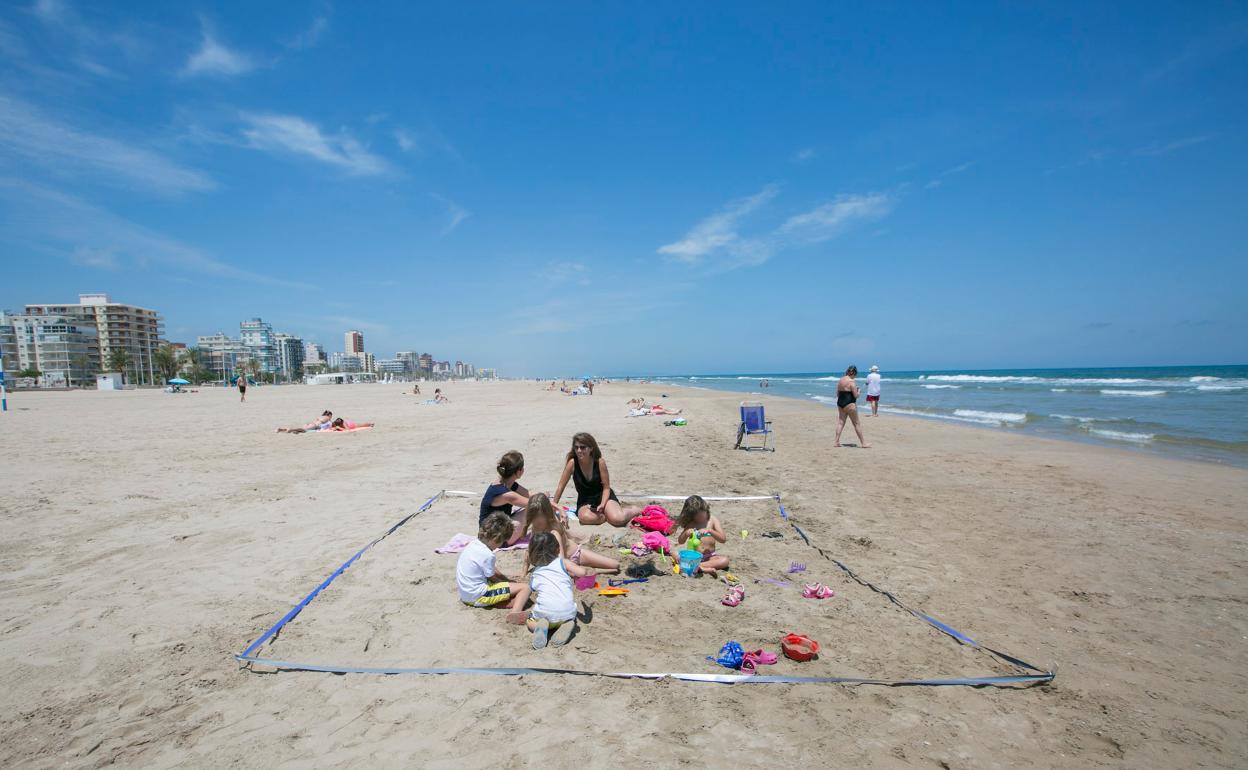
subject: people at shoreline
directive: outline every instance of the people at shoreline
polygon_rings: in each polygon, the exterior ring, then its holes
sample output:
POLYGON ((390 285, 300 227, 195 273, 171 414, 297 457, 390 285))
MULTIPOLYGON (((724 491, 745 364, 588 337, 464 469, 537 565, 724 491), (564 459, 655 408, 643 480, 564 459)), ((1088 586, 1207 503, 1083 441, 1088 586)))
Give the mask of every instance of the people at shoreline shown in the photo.
POLYGON ((867 376, 866 400, 871 405, 871 416, 878 416, 878 409, 881 391, 881 378, 878 365, 872 365, 867 376))
POLYGON ((571 449, 567 454, 565 464, 552 501, 557 506, 569 480, 573 481, 577 494, 576 508, 578 519, 582 524, 593 525, 607 523, 617 527, 625 527, 640 511, 635 508, 624 509, 615 493, 611 488, 608 469, 597 442, 591 434, 580 432, 573 436, 571 449))
POLYGON ((507 621, 518 625, 524 621, 524 607, 531 592, 527 583, 512 581, 497 569, 495 552, 506 543, 512 532, 513 527, 511 519, 504 514, 495 512, 481 520, 477 537, 471 540, 458 557, 456 568, 456 580, 459 597, 462 603, 475 608, 489 608, 505 606, 509 609, 507 621))
POLYGON ((856 377, 858 373, 856 366, 852 365, 847 368, 845 375, 838 381, 837 392, 838 419, 834 443, 834 447, 841 447, 840 438, 847 418, 851 421, 859 439, 861 448, 870 448, 864 437, 856 407, 856 402, 860 394, 860 390, 856 383, 856 377))
MULTIPOLYGON (((530 537, 530 549, 533 541, 532 537, 539 533, 550 532, 559 540, 562 555, 576 565, 617 573, 620 569, 620 562, 615 559, 596 553, 584 547, 583 542, 567 528, 564 522, 556 513, 553 505, 547 495, 539 492, 532 495, 528 501, 524 534, 530 537)), ((532 563, 526 554, 526 566, 532 563)))
POLYGON ((679 547, 688 541, 691 535, 696 534, 702 556, 697 571, 716 577, 719 570, 726 570, 730 564, 727 556, 716 553, 716 544, 726 543, 727 539, 721 522, 711 514, 709 505, 700 495, 691 495, 685 501, 676 522, 678 534, 675 541, 679 547))
POLYGON ((494 512, 505 514, 513 523, 513 531, 506 540, 505 545, 512 545, 520 539, 525 530, 530 493, 526 488, 520 485, 519 480, 524 475, 525 463, 522 453, 513 450, 505 453, 496 464, 497 480, 487 487, 480 503, 479 522, 483 522, 494 512), (513 513, 515 507, 519 507, 520 511, 513 513))

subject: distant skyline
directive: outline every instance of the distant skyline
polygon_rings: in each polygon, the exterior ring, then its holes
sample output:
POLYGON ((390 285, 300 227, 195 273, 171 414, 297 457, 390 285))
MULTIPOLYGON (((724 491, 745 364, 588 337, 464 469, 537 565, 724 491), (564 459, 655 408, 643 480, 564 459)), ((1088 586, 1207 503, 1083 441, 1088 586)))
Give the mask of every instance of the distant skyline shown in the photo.
POLYGON ((74 300, 89 291, 162 312, 169 340, 189 343, 254 317, 334 351, 357 328, 377 358, 416 349, 496 368, 507 376, 836 371, 851 362, 894 370, 1248 363, 1248 7, 1238 3, 850 8, 816 3, 593 6, 584 5, 421 7, 404 4, 83 3, 41 0, 0 7, 0 309, 74 300))

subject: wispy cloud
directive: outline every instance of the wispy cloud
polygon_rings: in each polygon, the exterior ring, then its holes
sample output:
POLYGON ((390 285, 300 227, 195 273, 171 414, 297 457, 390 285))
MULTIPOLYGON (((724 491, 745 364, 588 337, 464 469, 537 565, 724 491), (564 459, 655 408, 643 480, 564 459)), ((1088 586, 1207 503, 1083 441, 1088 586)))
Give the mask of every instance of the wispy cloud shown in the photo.
POLYGON ((471 216, 471 212, 444 196, 434 193, 430 193, 431 197, 445 205, 447 209, 448 221, 441 231, 441 235, 445 236, 455 229, 467 218, 471 216))
POLYGON ((314 47, 318 44, 328 30, 329 26, 329 19, 327 13, 316 16, 308 27, 297 34, 286 43, 286 47, 295 50, 302 50, 314 47))
POLYGON ((854 224, 882 219, 893 209, 894 199, 885 193, 871 193, 863 195, 842 195, 831 201, 802 214, 790 217, 775 231, 781 240, 787 243, 816 244, 832 239, 854 224))
POLYGON ((791 161, 799 164, 808 162, 814 159, 818 154, 816 150, 812 147, 806 147, 798 150, 791 157, 791 161))
POLYGON ((551 284, 565 284, 588 285, 590 281, 590 270, 586 264, 564 261, 551 263, 539 273, 539 281, 551 284))
POLYGON ((251 148, 304 156, 336 167, 352 175, 367 176, 383 174, 390 171, 390 165, 381 157, 371 152, 344 130, 333 136, 323 133, 319 127, 299 117, 289 115, 244 113, 241 118, 247 126, 242 132, 251 148))
POLYGON ((460 163, 464 160, 456 147, 452 144, 438 128, 427 120, 422 128, 416 129, 409 126, 398 126, 392 131, 397 146, 404 152, 421 158, 437 153, 460 163))
POLYGON ((658 253, 670 255, 679 261, 692 264, 698 262, 712 253, 726 251, 739 257, 767 259, 763 254, 766 249, 765 244, 755 239, 742 238, 738 231, 738 222, 769 202, 778 194, 779 188, 777 184, 768 184, 756 194, 730 202, 718 212, 700 221, 679 241, 658 248, 658 253))
MULTIPOLYGON (((30 8, 30 13, 61 40, 68 40, 67 49, 55 51, 58 63, 67 62, 96 76, 116 77, 117 73, 113 68, 102 63, 101 59, 115 59, 118 54, 128 59, 133 59, 146 44, 138 36, 119 29, 104 29, 86 22, 67 0, 37 0, 30 8)), ((29 69, 33 63, 26 60, 25 64, 29 69)))
POLYGON ((78 264, 104 269, 146 268, 153 266, 227 279, 305 290, 313 289, 309 284, 275 278, 245 270, 217 259, 202 250, 121 217, 73 196, 17 179, 0 177, 0 199, 6 200, 6 206, 0 206, 0 229, 12 236, 16 233, 35 237, 38 247, 51 253, 61 255, 78 264))
POLYGON ((943 184, 944 178, 964 172, 975 165, 975 161, 968 161, 939 173, 936 177, 931 180, 925 185, 925 189, 935 189, 943 184))
POLYGON ((1198 135, 1175 140, 1164 144, 1157 142, 1138 148, 1134 151, 1134 155, 1155 157, 1168 154, 1175 151, 1203 143, 1207 141, 1212 137, 1205 135, 1198 135))
POLYGON ((755 195, 731 202, 720 211, 696 224, 681 241, 660 247, 658 251, 687 264, 697 264, 714 257, 717 269, 730 269, 761 264, 775 254, 790 248, 821 243, 836 237, 854 225, 880 219, 890 213, 895 203, 895 196, 884 193, 843 195, 807 211, 790 216, 779 226, 767 233, 754 236, 743 236, 739 231, 743 220, 775 197, 778 191, 777 185, 768 185, 755 195))
POLYGON ((584 299, 573 297, 553 299, 537 305, 523 304, 516 305, 508 318, 510 325, 505 332, 511 336, 527 336, 545 334, 563 334, 599 325, 615 324, 639 318, 651 311, 654 302, 650 299, 627 292, 607 292, 595 294, 593 301, 594 312, 587 314, 582 312, 585 303, 584 299))
POLYGON ((181 71, 182 77, 210 76, 227 77, 245 74, 255 69, 258 64, 251 55, 231 49, 219 40, 207 22, 201 22, 201 40, 199 48, 191 54, 181 71))
POLYGON ((51 169, 59 174, 89 171, 99 174, 108 182, 168 194, 175 194, 213 189, 216 185, 212 179, 197 171, 185 168, 158 154, 114 139, 86 132, 55 120, 23 101, 0 93, 0 149, 25 160, 51 169))

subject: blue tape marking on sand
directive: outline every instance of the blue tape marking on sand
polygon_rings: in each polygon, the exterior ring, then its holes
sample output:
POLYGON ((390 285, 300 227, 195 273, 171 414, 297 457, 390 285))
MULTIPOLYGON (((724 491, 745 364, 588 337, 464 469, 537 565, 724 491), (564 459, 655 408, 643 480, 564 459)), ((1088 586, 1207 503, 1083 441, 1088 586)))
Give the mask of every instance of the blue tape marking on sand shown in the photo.
POLYGON ((909 607, 889 591, 881 588, 862 578, 845 564, 830 556, 812 542, 803 530, 787 517, 787 513, 781 504, 781 515, 807 544, 843 571, 853 580, 863 586, 886 597, 889 601, 910 614, 922 620, 943 633, 960 642, 989 653, 1021 669, 1040 672, 1045 681, 1051 681, 1054 674, 1012 656, 982 645, 973 639, 950 626, 924 613, 909 607))
POLYGON ((625 672, 595 672, 572 669, 546 668, 443 667, 435 668, 395 667, 357 667, 293 662, 242 656, 236 656, 240 661, 270 666, 281 670, 347 674, 406 675, 442 675, 461 674, 503 676, 557 675, 650 680, 672 679, 682 681, 733 684, 795 684, 830 683, 896 686, 938 686, 1011 687, 1048 682, 1053 678, 1053 674, 939 679, 891 680, 849 677, 811 677, 767 675, 709 674, 667 672, 657 673, 625 672))
POLYGON ((253 642, 239 657, 245 657, 250 655, 266 641, 274 636, 288 623, 292 620, 322 591, 366 552, 375 545, 405 524, 412 518, 428 509, 442 495, 440 493, 426 500, 419 509, 405 517, 391 527, 384 533, 370 542, 354 554, 302 600, 297 604, 273 626, 253 642))

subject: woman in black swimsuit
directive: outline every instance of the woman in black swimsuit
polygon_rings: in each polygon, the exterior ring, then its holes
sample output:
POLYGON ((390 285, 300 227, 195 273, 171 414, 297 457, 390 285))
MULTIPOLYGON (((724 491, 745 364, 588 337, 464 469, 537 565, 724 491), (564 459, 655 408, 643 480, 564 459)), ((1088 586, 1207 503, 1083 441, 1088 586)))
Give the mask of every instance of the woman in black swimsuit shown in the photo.
POLYGON ((850 419, 859 439, 861 448, 869 448, 864 436, 860 425, 856 407, 856 401, 860 394, 860 390, 856 384, 857 368, 852 365, 847 368, 845 375, 838 381, 837 390, 838 421, 836 430, 834 446, 841 447, 840 438, 846 419, 850 419))
POLYGON ((593 436, 587 433, 578 433, 573 436, 572 448, 566 458, 566 462, 552 501, 556 506, 569 480, 573 480, 577 493, 576 511, 581 524, 592 525, 607 523, 617 527, 625 527, 640 511, 634 508, 624 509, 610 486, 610 479, 605 461, 593 436))

